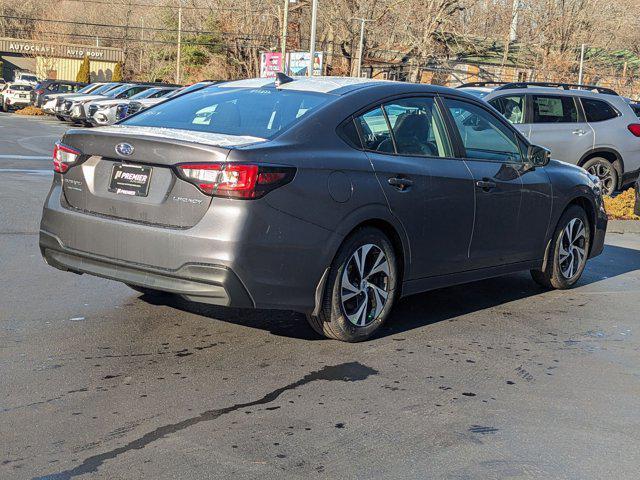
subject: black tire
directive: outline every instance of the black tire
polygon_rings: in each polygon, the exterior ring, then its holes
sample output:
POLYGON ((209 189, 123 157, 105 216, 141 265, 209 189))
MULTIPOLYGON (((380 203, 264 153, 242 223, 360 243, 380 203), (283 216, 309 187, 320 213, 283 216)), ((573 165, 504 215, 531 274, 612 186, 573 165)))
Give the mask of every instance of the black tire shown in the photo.
POLYGON ((619 181, 619 174, 611 162, 604 158, 598 157, 594 157, 585 162, 582 167, 590 173, 599 177, 602 183, 603 189, 603 193, 606 195, 611 195, 618 189, 619 181))
POLYGON ((126 284, 127 286, 136 291, 145 295, 153 297, 157 297, 170 296, 171 293, 163 291, 140 286, 131 284, 126 284))
MULTIPOLYGON (((375 228, 365 227, 356 231, 343 242, 331 266, 326 283, 319 316, 308 315, 307 319, 312 328, 321 335, 334 339, 347 342, 357 342, 369 339, 384 323, 393 307, 399 282, 395 251, 391 242, 383 232, 375 228), (347 277, 357 274, 354 255, 360 248, 371 245, 366 255, 363 269, 366 273, 368 267, 369 271, 375 270, 381 252, 386 258, 388 275, 384 272, 380 271, 364 278, 360 275, 359 292, 352 300, 346 300, 345 305, 351 302, 357 303, 359 299, 364 299, 360 304, 364 303, 363 326, 357 325, 348 319, 342 299, 343 292, 342 281, 347 268, 347 277), (384 298, 378 294, 382 290, 387 292, 386 301, 378 303, 378 299, 384 298), (371 279, 371 283, 383 286, 374 292, 374 287, 366 283, 366 279, 371 279), (374 314, 380 304, 382 310, 374 314), (368 314, 371 307, 371 316, 368 314)), ((350 279, 351 287, 356 286, 350 279)))
MULTIPOLYGON (((568 289, 575 285, 580 278, 586 265, 591 242, 591 237, 589 225, 589 221, 585 212, 580 206, 572 205, 563 214, 555 230, 548 253, 544 270, 531 270, 531 275, 534 281, 545 288, 556 289, 568 289), (584 237, 583 241, 578 243, 584 251, 583 260, 578 261, 573 275, 569 276, 565 275, 565 267, 567 260, 561 263, 561 250, 566 247, 566 242, 563 236, 567 227, 573 220, 579 220, 584 227, 584 237)), ((574 262, 574 252, 571 252, 570 261, 574 262)))

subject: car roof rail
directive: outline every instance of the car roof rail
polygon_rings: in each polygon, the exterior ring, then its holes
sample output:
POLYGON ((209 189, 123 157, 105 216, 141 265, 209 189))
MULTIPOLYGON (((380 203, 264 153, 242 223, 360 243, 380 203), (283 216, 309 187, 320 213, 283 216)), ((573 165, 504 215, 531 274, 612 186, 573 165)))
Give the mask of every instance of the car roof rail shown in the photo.
POLYGON ((503 90, 533 87, 539 87, 560 88, 566 90, 581 90, 594 91, 598 93, 618 96, 617 92, 610 88, 593 85, 556 82, 511 82, 509 83, 505 83, 497 88, 495 90, 503 90))
POLYGON ((493 81, 477 81, 475 82, 471 82, 465 83, 454 88, 478 87, 480 87, 499 86, 506 85, 513 82, 493 81))

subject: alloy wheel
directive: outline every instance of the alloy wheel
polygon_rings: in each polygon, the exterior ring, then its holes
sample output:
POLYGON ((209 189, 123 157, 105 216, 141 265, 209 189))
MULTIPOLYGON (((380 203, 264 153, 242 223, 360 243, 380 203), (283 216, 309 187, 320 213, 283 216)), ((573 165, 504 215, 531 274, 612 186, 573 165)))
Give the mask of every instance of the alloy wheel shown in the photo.
POLYGON ((570 280, 578 274, 586 261, 586 229, 584 223, 578 218, 573 218, 564 229, 560 240, 559 259, 560 271, 565 279, 570 280))
POLYGON ((612 171, 613 167, 611 164, 599 162, 590 166, 587 170, 590 174, 597 176, 600 180, 605 194, 609 195, 613 193, 615 188, 614 181, 614 175, 612 171))
POLYGON ((354 252, 346 263, 341 279, 340 302, 344 314, 353 325, 360 327, 368 326, 379 317, 389 298, 390 275, 388 260, 381 248, 373 244, 367 244, 360 247, 354 252))

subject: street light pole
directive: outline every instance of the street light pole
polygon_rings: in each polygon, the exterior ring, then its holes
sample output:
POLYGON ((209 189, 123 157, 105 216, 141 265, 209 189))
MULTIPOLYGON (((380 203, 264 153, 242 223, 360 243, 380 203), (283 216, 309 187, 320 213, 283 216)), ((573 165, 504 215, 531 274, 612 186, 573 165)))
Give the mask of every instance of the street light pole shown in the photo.
POLYGON ((289 4, 290 0, 284 0, 283 21, 282 28, 281 51, 282 58, 281 60, 283 68, 285 74, 289 74, 286 70, 286 46, 288 30, 288 20, 289 4))
POLYGON ((309 51, 310 55, 308 74, 308 76, 313 76, 314 59, 315 53, 316 34, 317 20, 317 16, 318 0, 312 0, 312 15, 311 22, 310 43, 310 47, 309 51))
POLYGON ((363 56, 364 43, 364 39, 365 23, 372 20, 361 18, 355 18, 355 20, 359 20, 361 23, 359 43, 359 52, 357 61, 357 65, 356 69, 357 77, 361 77, 361 71, 363 56))
POLYGON ((180 85, 180 80, 181 74, 180 70, 181 64, 181 45, 182 41, 181 37, 182 19, 182 0, 179 0, 178 19, 177 45, 176 70, 176 83, 180 85))
POLYGON ((582 85, 583 79, 583 68, 584 62, 585 48, 585 44, 582 44, 581 47, 580 63, 579 70, 579 76, 578 83, 582 85))

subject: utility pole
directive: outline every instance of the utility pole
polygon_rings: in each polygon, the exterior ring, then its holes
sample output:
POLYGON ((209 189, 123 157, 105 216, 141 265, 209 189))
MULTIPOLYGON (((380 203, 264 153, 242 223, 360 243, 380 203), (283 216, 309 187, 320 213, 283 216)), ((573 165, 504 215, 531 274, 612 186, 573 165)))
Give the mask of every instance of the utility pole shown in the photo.
POLYGON ((288 28, 288 20, 289 6, 290 0, 284 0, 283 21, 282 27, 281 50, 282 59, 281 60, 283 68, 285 74, 288 74, 286 66, 286 47, 288 28))
POLYGON ((142 68, 144 52, 145 52, 144 39, 144 18, 141 18, 141 45, 140 54, 139 67, 139 71, 142 72, 142 68))
POLYGON ((317 16, 318 0, 312 0, 312 16, 311 21, 310 44, 310 48, 309 50, 310 56, 308 74, 308 76, 313 76, 313 72, 315 52, 316 34, 317 20, 317 16))
POLYGON ((359 42, 359 46, 356 71, 357 77, 361 77, 361 70, 363 57, 364 41, 365 23, 373 20, 362 18, 354 18, 355 20, 359 20, 361 23, 359 42))
POLYGON ((585 51, 585 45, 584 42, 581 46, 581 53, 580 58, 579 73, 578 84, 582 84, 583 82, 583 70, 585 51))
POLYGON ((181 74, 180 76, 181 52, 181 47, 182 41, 181 37, 182 19, 182 0, 179 0, 178 19, 177 45, 176 70, 176 83, 180 85, 180 80, 181 74))
POLYGON ((515 42, 517 38, 517 34, 518 18, 520 6, 520 0, 513 0, 512 9, 512 20, 510 25, 509 40, 511 42, 515 42))

